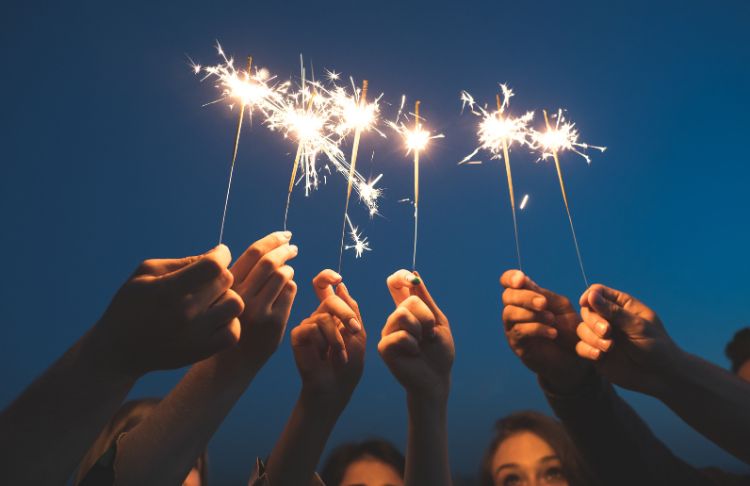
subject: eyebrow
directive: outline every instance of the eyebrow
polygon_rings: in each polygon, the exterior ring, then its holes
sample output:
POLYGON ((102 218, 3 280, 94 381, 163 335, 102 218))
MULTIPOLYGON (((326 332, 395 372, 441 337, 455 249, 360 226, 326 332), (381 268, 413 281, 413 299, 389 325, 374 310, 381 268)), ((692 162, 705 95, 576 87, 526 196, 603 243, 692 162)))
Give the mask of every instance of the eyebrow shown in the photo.
MULTIPOLYGON (((560 461, 559 457, 556 455, 550 455, 542 457, 537 463, 544 463, 554 461, 560 461)), ((500 471, 504 469, 516 467, 521 467, 516 463, 508 463, 500 465, 494 472, 496 474, 500 472, 500 471)))

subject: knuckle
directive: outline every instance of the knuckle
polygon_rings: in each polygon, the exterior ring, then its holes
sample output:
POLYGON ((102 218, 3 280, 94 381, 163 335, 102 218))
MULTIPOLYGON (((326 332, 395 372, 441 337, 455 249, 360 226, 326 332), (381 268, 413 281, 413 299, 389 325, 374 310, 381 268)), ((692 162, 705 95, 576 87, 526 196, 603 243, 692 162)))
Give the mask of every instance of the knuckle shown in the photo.
POLYGON ((146 274, 151 273, 155 271, 156 263, 154 259, 148 259, 141 262, 136 269, 136 273, 141 274, 146 274))
POLYGON ((259 247, 257 242, 250 246, 251 247, 247 250, 246 254, 248 258, 252 260, 257 261, 263 256, 263 253, 259 247))
POLYGON ((274 262, 269 255, 264 255, 258 263, 259 268, 264 272, 270 273, 274 270, 276 266, 274 262))

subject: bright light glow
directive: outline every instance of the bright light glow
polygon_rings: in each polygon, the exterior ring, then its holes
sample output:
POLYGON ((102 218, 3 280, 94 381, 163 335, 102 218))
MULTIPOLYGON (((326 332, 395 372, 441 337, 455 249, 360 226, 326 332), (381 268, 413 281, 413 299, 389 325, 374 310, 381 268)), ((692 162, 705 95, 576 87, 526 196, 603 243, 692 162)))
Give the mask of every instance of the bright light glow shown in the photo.
POLYGON ((574 152, 585 159, 587 163, 591 162, 590 156, 583 151, 590 148, 604 152, 606 147, 590 145, 586 143, 578 141, 580 135, 578 131, 575 127, 575 124, 564 118, 563 110, 559 109, 557 113, 551 116, 555 121, 554 126, 550 126, 542 131, 532 131, 532 148, 540 152, 540 160, 545 160, 557 153, 569 150, 574 152))

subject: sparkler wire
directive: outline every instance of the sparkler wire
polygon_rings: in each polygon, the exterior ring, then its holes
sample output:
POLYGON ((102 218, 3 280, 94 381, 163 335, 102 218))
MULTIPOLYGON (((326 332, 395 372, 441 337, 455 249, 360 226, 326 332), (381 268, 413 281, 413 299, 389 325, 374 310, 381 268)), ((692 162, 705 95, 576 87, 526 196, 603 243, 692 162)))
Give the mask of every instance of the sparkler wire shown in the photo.
MULTIPOLYGON (((505 163, 507 179, 509 189, 510 203, 511 203, 515 242, 516 247, 519 270, 522 270, 522 265, 517 218, 515 202, 514 188, 511 169, 507 140, 503 137, 502 142, 503 154, 505 163)), ((496 97, 496 99, 498 114, 500 116, 502 105, 499 93, 496 97)))
MULTIPOLYGON (((284 221, 283 228, 285 232, 287 230, 288 212, 289 210, 292 192, 301 156, 303 149, 303 140, 301 139, 299 143, 293 164, 293 168, 289 184, 287 199, 284 216, 284 221)), ((309 112, 312 107, 313 101, 315 97, 315 93, 314 90, 308 102, 307 111, 309 112)))
MULTIPOLYGON (((419 149, 415 147, 414 154, 414 231, 413 254, 413 262, 412 267, 413 271, 416 270, 417 238, 418 240, 418 213, 419 191, 419 149)), ((419 113, 420 101, 415 101, 415 133, 419 131, 420 126, 419 121, 419 113)))
MULTIPOLYGON (((589 286, 588 279, 585 271, 577 238, 568 201, 558 156, 556 149, 552 149, 552 153, 558 176, 560 186, 572 234, 578 260, 578 261, 583 278, 587 289, 589 286)), ((548 130, 551 130, 551 128, 546 110, 543 110, 546 125, 548 130)))
MULTIPOLYGON (((341 274, 345 235, 348 215, 348 210, 350 198, 355 171, 359 144, 362 130, 360 126, 358 126, 355 132, 352 150, 346 197, 344 216, 344 220, 342 226, 340 249, 338 268, 338 273, 341 274)), ((368 87, 368 81, 363 79, 361 95, 359 101, 361 106, 365 106, 368 87)))

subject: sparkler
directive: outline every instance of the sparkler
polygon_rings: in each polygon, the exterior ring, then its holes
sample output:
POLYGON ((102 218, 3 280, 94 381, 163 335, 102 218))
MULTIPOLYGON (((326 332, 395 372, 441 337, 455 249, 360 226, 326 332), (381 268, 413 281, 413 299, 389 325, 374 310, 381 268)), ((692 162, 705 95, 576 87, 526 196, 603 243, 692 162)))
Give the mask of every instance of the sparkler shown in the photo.
POLYGON ((559 161, 558 152, 566 150, 570 150, 578 154, 590 164, 590 157, 577 148, 584 149, 592 148, 604 152, 607 147, 593 146, 578 141, 579 133, 574 123, 565 120, 561 109, 557 112, 555 127, 551 126, 546 110, 543 110, 546 128, 546 132, 533 132, 533 146, 541 151, 540 159, 546 160, 550 155, 554 160, 562 195, 567 214, 580 268, 586 287, 590 286, 584 267, 570 209, 559 161))
POLYGON ((220 229, 219 244, 222 243, 229 198, 238 150, 245 110, 247 109, 249 117, 252 117, 252 112, 257 109, 265 114, 271 109, 278 107, 282 99, 282 95, 287 88, 287 84, 274 85, 270 84, 273 79, 265 69, 257 70, 255 74, 252 73, 252 57, 249 55, 247 70, 239 70, 234 67, 234 60, 227 57, 218 41, 216 47, 219 56, 224 60, 222 64, 205 67, 193 63, 192 67, 195 74, 203 72, 204 76, 201 81, 211 77, 218 78, 216 87, 220 89, 222 97, 206 105, 225 100, 230 100, 230 108, 233 108, 235 102, 240 102, 240 107, 227 188, 220 229))
POLYGON ((353 225, 348 215, 345 215, 345 220, 348 225, 350 229, 350 235, 354 244, 348 245, 344 249, 355 249, 355 258, 361 258, 364 251, 371 251, 368 241, 367 237, 363 237, 359 231, 358 233, 358 228, 353 225))
POLYGON ((477 105, 471 95, 464 90, 461 94, 461 99, 464 107, 469 106, 472 113, 482 118, 478 131, 478 136, 480 144, 473 152, 465 157, 459 164, 473 163, 472 158, 481 150, 488 150, 492 155, 491 159, 504 159, 512 213, 515 240, 519 270, 522 266, 513 182, 509 154, 509 150, 513 143, 520 145, 530 145, 530 138, 529 124, 533 117, 533 112, 527 112, 523 116, 514 118, 506 114, 510 98, 515 94, 504 84, 500 84, 503 94, 502 102, 499 93, 496 97, 497 111, 489 112, 484 108, 477 105))
POLYGON ((363 79, 362 88, 360 92, 355 89, 351 97, 346 96, 342 88, 337 89, 334 98, 335 105, 338 109, 338 116, 339 122, 336 126, 336 131, 343 137, 353 130, 354 136, 350 160, 344 216, 342 227, 338 271, 340 275, 342 264, 345 233, 347 224, 349 203, 356 171, 356 164, 360 140, 362 132, 374 126, 378 109, 377 102, 379 98, 373 103, 368 104, 366 100, 368 88, 368 81, 363 79))
MULTIPOLYGON (((414 226, 413 249, 413 256, 412 269, 416 271, 416 262, 418 231, 419 186, 419 155, 421 151, 425 150, 430 140, 438 138, 444 138, 443 134, 432 135, 429 131, 423 130, 419 115, 420 101, 415 101, 414 116, 414 124, 413 128, 409 128, 404 122, 399 123, 399 118, 402 112, 406 97, 402 97, 401 106, 395 122, 386 122, 390 127, 400 134, 404 141, 407 149, 406 156, 413 152, 414 170, 414 226)), ((404 119, 408 119, 407 115, 404 119)))

